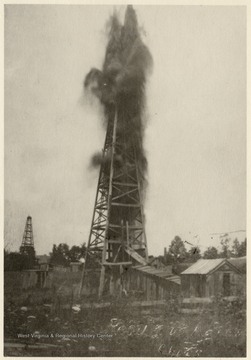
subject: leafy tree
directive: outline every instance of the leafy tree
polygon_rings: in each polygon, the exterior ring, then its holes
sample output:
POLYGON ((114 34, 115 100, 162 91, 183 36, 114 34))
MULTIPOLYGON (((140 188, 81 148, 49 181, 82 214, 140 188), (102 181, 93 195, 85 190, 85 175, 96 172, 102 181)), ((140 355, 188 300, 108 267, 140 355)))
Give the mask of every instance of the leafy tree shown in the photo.
POLYGON ((218 251, 217 248, 213 247, 208 247, 206 251, 204 252, 203 257, 205 259, 214 259, 219 257, 218 251))
POLYGON ((201 251, 199 247, 197 247, 193 246, 188 252, 187 256, 187 260, 194 262, 195 262, 201 258, 201 251))
POLYGON ((244 241, 240 243, 237 238, 236 238, 233 243, 232 249, 232 253, 234 257, 239 257, 246 256, 246 237, 244 241))
POLYGON ((243 242, 240 243, 240 246, 238 254, 239 257, 246 256, 247 244, 247 239, 245 238, 243 242))
POLYGON ((86 247, 84 243, 82 246, 75 246, 77 245, 72 246, 70 250, 69 251, 69 260, 72 262, 77 261, 82 258, 85 257, 86 251, 86 247))
POLYGON ((78 261, 81 256, 81 247, 74 245, 69 251, 69 260, 72 262, 78 261))
POLYGON ((234 241, 233 240, 232 252, 234 257, 238 257, 238 255, 240 247, 240 243, 238 239, 236 237, 234 241))
POLYGON ((12 252, 4 251, 4 271, 20 271, 34 268, 35 263, 30 261, 30 257, 26 254, 23 254, 19 252, 12 252))
POLYGON ((219 257, 224 258, 229 258, 233 256, 231 255, 233 255, 231 250, 230 249, 230 239, 228 238, 224 238, 222 239, 221 240, 221 244, 222 250, 219 255, 219 257))
POLYGON ((51 263, 57 265, 68 266, 70 262, 69 253, 69 247, 67 244, 63 243, 62 243, 58 245, 58 246, 54 244, 53 247, 50 259, 51 263))
POLYGON ((168 254, 171 255, 172 258, 174 263, 177 262, 181 262, 185 260, 187 256, 186 248, 185 247, 184 243, 180 237, 179 236, 175 236, 170 245, 169 248, 168 254))
POLYGON ((54 244, 53 247, 50 260, 52 264, 65 266, 69 266, 70 262, 74 262, 79 260, 80 258, 85 257, 86 251, 86 246, 84 242, 81 246, 73 245, 70 249, 67 244, 63 243, 62 243, 58 245, 58 246, 54 244))

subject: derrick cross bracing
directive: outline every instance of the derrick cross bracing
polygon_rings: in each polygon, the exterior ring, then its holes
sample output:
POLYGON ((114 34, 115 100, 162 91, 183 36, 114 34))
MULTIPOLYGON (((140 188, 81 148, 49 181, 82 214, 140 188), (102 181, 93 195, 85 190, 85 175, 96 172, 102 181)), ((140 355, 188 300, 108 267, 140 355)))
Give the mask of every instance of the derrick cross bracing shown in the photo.
POLYGON ((30 216, 28 216, 26 222, 24 231, 22 241, 21 248, 24 252, 29 248, 34 248, 33 230, 32 223, 32 217, 30 216))
POLYGON ((26 266, 30 267, 31 269, 35 264, 35 255, 34 240, 33 236, 32 217, 28 215, 26 222, 24 231, 22 241, 20 248, 20 253, 27 256, 26 261, 26 266))
POLYGON ((124 121, 122 116, 118 116, 115 108, 113 114, 108 118, 107 130, 100 168, 96 197, 85 261, 80 288, 80 294, 85 282, 86 274, 87 270, 100 268, 99 291, 99 297, 106 291, 111 293, 113 288, 112 283, 114 284, 123 271, 123 266, 129 266, 136 263, 146 264, 148 260, 148 253, 145 232, 144 217, 142 201, 143 178, 142 171, 137 158, 137 146, 134 145, 137 140, 137 134, 133 135, 128 138, 126 129, 127 123, 124 121))

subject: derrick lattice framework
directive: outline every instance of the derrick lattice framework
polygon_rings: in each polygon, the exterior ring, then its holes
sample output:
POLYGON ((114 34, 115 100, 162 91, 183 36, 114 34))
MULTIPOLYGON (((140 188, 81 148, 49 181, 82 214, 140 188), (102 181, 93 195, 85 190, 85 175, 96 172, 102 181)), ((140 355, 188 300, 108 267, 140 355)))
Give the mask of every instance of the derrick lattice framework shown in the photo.
POLYGON ((116 291, 116 287, 119 281, 120 292, 123 287, 121 283, 121 273, 130 266, 136 263, 147 264, 148 256, 147 243, 145 233, 144 217, 142 199, 142 191, 144 182, 140 162, 137 156, 137 133, 130 135, 130 139, 127 138, 128 134, 126 128, 127 124, 124 120, 122 115, 119 116, 115 108, 108 118, 108 123, 99 176, 93 215, 87 249, 85 264, 83 272, 81 290, 85 281, 86 273, 88 269, 93 269, 100 268, 99 283, 99 297, 105 292, 112 293, 116 291))
POLYGON ((26 222, 24 231, 21 245, 20 249, 20 253, 26 255, 31 256, 29 257, 35 258, 34 240, 33 236, 32 217, 30 216, 28 216, 26 222))

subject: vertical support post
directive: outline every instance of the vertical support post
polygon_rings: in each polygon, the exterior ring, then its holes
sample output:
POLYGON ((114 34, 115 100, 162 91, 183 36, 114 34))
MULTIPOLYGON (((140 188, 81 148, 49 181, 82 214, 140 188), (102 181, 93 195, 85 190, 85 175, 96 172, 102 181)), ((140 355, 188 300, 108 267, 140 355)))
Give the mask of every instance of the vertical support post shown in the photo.
MULTIPOLYGON (((138 167, 136 165, 136 171, 137 181, 139 189, 139 194, 140 208, 142 219, 142 225, 144 238, 145 254, 146 261, 148 261, 148 252, 147 241, 145 231, 145 223, 143 207, 142 203, 141 190, 141 184, 138 167)), ((136 156, 135 145, 133 150, 134 152, 134 158, 136 158, 136 156)))
MULTIPOLYGON (((86 249, 85 262, 83 267, 81 279, 79 289, 79 297, 81 297, 81 295, 85 278, 86 272, 86 267, 89 253, 88 255, 89 244, 90 245, 92 231, 90 229, 90 232, 88 240, 88 244, 86 249)), ((100 169, 98 182, 98 186, 96 191, 95 200, 95 204, 97 203, 98 196, 99 190, 99 186, 101 178, 102 170, 103 169, 100 169)), ((95 205, 94 207, 92 218, 92 223, 91 228, 93 224, 95 216, 95 205)), ((106 138, 105 142, 106 144, 108 133, 107 131, 106 138)), ((103 151, 103 155, 104 157, 105 150, 104 148, 103 151)))
POLYGON ((120 265, 120 297, 122 295, 123 287, 123 281, 122 277, 123 271, 123 267, 124 266, 120 265))
POLYGON ((102 265, 106 262, 106 257, 108 238, 109 224, 112 195, 113 174, 114 170, 114 160, 115 146, 116 140, 117 120, 117 112, 116 110, 114 119, 113 130, 112 142, 111 151, 111 157, 110 172, 109 183, 108 200, 108 204, 107 219, 105 233, 105 237, 103 249, 102 254, 102 264, 100 281, 99 292, 99 298, 101 297, 104 289, 105 277, 105 265, 102 265))
POLYGON ((122 218, 121 223, 121 242, 123 245, 124 239, 124 221, 122 218))
MULTIPOLYGON (((105 280, 105 265, 102 265, 101 270, 100 282, 99 291, 99 298, 101 297, 103 292, 105 280)), ((104 245, 105 247, 105 244, 104 245)))
POLYGON ((129 247, 130 246, 130 242, 128 241, 130 241, 129 236, 129 228, 128 221, 126 221, 126 234, 127 246, 129 247))

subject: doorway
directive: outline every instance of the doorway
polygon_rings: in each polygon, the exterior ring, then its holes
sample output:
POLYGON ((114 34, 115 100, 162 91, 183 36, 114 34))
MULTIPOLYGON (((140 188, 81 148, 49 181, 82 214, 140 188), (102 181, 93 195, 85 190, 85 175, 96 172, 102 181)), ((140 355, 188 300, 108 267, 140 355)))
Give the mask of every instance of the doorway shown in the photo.
POLYGON ((226 296, 230 296, 230 273, 223 273, 223 295, 226 296))

